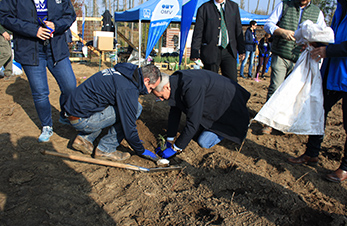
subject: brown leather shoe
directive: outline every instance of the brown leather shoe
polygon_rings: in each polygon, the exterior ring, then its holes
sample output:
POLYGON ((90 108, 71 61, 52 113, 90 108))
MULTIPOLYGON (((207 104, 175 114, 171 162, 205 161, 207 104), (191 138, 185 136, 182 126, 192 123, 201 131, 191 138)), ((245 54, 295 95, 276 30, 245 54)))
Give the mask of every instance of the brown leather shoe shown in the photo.
POLYGON ((292 157, 288 158, 288 161, 293 164, 299 165, 304 164, 313 165, 313 166, 317 165, 318 161, 318 157, 311 157, 304 154, 305 155, 302 155, 298 157, 292 157))
POLYGON ((339 183, 347 179, 347 171, 345 171, 341 169, 337 169, 337 170, 329 174, 327 174, 325 178, 329 181, 339 183))
POLYGON ((93 152, 94 147, 93 144, 82 137, 81 136, 77 136, 72 145, 73 148, 85 154, 91 155, 93 152))
POLYGON ((123 161, 130 158, 131 157, 130 153, 118 151, 117 150, 114 152, 108 153, 100 151, 98 148, 96 148, 94 156, 94 158, 104 159, 114 161, 123 161))

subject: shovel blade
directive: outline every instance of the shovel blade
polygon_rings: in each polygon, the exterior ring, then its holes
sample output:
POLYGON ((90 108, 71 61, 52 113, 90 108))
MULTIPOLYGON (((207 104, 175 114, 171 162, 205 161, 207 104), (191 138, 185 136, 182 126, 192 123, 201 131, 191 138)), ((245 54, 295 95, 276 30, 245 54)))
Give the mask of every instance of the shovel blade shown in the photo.
POLYGON ((149 167, 148 172, 154 172, 167 171, 180 170, 183 168, 180 166, 172 166, 168 167, 162 167, 150 168, 149 167))

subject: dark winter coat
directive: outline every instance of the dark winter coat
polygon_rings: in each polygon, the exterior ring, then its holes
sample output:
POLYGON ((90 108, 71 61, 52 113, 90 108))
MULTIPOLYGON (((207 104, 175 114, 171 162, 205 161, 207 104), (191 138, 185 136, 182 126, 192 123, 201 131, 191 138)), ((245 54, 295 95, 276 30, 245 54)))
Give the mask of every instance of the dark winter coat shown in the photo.
POLYGON ((184 70, 176 72, 170 76, 170 84, 171 92, 169 100, 169 104, 171 107, 169 115, 168 137, 175 137, 177 133, 179 123, 182 112, 186 114, 186 125, 181 134, 175 142, 176 146, 183 149, 188 145, 190 141, 197 133, 201 127, 211 131, 227 139, 240 144, 246 136, 249 122, 249 113, 246 104, 251 95, 245 89, 230 79, 208 70, 184 70))
MULTIPOLYGON (((38 53, 40 39, 36 37, 39 26, 35 4, 33 0, 2 0, 0 3, 0 23, 6 28, 13 32, 14 48, 14 59, 18 62, 24 65, 39 65, 39 58, 38 53)), ((49 40, 52 47, 54 61, 57 62, 69 56, 69 49, 67 44, 65 32, 72 24, 76 20, 76 15, 70 0, 47 0, 48 16, 47 21, 52 21, 55 25, 54 37, 49 40)))
MULTIPOLYGON (((220 13, 215 4, 213 0, 210 0, 199 7, 196 18, 196 22, 193 35, 191 49, 191 58, 200 58, 206 64, 212 64, 216 63, 217 57, 218 52, 219 54, 218 43, 219 38, 221 23, 220 17, 221 19, 220 13)), ((228 47, 233 56, 236 58, 237 53, 245 53, 244 41, 241 22, 239 9, 238 4, 230 0, 226 0, 225 9, 225 21, 228 32, 229 42, 230 45, 228 47)))
MULTIPOLYGON (((253 38, 252 30, 248 27, 245 32, 245 51, 253 52, 257 50, 256 49, 257 44, 253 38)), ((256 31, 254 31, 254 35, 256 36, 256 31)))

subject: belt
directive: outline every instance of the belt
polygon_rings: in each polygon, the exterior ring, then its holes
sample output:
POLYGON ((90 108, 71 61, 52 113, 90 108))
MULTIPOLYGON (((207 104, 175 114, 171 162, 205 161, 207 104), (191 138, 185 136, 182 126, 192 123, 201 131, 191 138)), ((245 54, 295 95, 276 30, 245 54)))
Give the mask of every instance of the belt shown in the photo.
POLYGON ((80 119, 80 117, 70 116, 66 117, 68 118, 70 122, 76 121, 80 119))

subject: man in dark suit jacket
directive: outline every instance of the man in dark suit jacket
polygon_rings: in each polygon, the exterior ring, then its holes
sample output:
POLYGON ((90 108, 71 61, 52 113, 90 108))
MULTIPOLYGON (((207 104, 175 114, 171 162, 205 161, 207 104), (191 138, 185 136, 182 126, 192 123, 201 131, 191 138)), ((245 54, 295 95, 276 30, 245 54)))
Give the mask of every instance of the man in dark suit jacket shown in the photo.
POLYGON ((168 150, 156 149, 157 154, 164 158, 168 158, 185 148, 194 137, 202 148, 210 148, 218 143, 225 138, 239 144, 241 144, 247 133, 249 121, 249 114, 246 105, 250 95, 245 89, 235 82, 230 79, 208 70, 182 70, 176 72, 170 76, 162 73, 162 81, 152 93, 162 100, 168 100, 171 107, 168 120, 167 141, 166 145, 168 150), (172 144, 177 133, 181 115, 182 112, 186 114, 186 125, 182 132, 173 145, 172 144))
POLYGON ((210 0, 199 7, 197 14, 195 27, 194 30, 191 47, 191 54, 190 58, 194 61, 200 57, 204 65, 204 69, 210 70, 218 73, 220 66, 223 75, 237 82, 237 54, 239 53, 242 61, 244 57, 245 49, 242 28, 238 4, 229 0, 210 0), (222 28, 223 26, 222 19, 224 19, 227 31, 227 47, 222 47, 222 28), (220 7, 222 7, 224 11, 224 15, 221 15, 220 11, 220 7))

